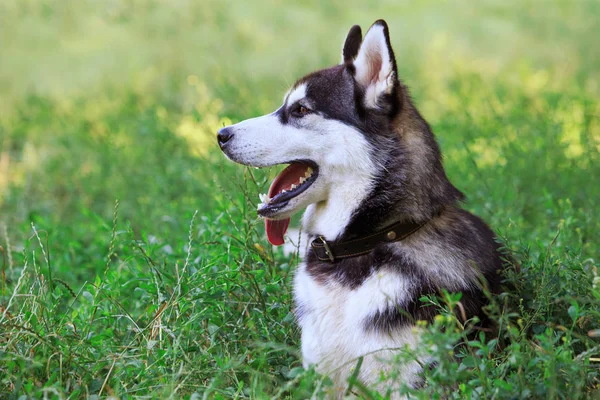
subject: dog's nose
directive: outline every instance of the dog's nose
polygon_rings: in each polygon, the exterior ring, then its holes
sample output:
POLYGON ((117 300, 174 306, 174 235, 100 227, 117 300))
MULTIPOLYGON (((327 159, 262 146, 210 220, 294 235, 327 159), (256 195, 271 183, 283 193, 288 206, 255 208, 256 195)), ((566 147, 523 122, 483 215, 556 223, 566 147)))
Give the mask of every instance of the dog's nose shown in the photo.
POLYGON ((220 147, 223 147, 234 135, 232 131, 229 127, 226 127, 219 130, 217 136, 218 142, 220 147))

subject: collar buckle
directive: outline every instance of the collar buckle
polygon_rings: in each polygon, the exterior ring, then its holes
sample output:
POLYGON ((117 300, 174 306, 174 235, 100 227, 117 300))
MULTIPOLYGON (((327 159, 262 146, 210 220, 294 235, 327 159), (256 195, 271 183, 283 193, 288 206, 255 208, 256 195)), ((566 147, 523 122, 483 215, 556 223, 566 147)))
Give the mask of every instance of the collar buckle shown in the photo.
POLYGON ((329 257, 330 261, 333 263, 335 262, 335 256, 328 243, 323 236, 318 236, 318 239, 320 239, 322 243, 325 250, 325 254, 329 257))

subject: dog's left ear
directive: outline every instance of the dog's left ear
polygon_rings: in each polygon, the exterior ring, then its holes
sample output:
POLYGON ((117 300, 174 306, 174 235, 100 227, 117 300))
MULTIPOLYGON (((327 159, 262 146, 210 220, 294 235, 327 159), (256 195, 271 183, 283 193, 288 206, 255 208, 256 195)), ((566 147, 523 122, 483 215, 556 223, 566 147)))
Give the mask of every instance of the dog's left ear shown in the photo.
POLYGON ((362 38, 362 32, 360 26, 354 25, 350 30, 345 40, 342 52, 342 64, 351 64, 357 56, 361 44, 362 38))
POLYGON ((393 51, 390 42, 388 27, 385 21, 379 19, 371 27, 367 33, 361 45, 357 55, 353 63, 355 70, 355 79, 360 86, 365 90, 365 106, 369 108, 380 108, 379 102, 382 96, 393 94, 398 84, 396 63, 393 51))

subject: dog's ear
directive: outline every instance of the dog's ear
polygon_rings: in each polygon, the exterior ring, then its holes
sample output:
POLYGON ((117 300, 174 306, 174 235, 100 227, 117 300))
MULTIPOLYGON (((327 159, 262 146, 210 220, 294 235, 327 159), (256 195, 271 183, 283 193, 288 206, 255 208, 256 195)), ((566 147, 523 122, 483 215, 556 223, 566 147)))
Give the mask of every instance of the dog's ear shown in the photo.
POLYGON ((342 52, 342 64, 351 64, 357 56, 361 44, 362 38, 362 32, 360 26, 354 25, 350 30, 345 40, 342 52))
POLYGON ((385 21, 379 19, 371 26, 364 39, 360 47, 358 54, 353 63, 355 70, 355 79, 365 92, 365 106, 369 108, 379 108, 379 101, 383 95, 392 95, 398 85, 396 61, 390 42, 388 27, 385 21))

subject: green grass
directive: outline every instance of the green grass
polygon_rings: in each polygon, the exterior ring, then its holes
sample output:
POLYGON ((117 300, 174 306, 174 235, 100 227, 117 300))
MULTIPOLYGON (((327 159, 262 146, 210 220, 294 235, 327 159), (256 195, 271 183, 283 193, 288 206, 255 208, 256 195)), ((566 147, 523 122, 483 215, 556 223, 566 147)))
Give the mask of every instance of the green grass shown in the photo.
MULTIPOLYGON (((82 398, 86 396, 160 398, 319 398, 327 391, 328 379, 301 367, 298 330, 291 315, 291 278, 298 260, 269 247, 254 206, 275 171, 257 171, 228 163, 215 146, 214 133, 221 126, 276 109, 288 85, 308 71, 337 63, 345 31, 355 22, 365 27, 381 16, 389 21, 401 75, 441 143, 449 176, 468 197, 466 207, 487 220, 521 264, 521 271, 506 277, 517 286, 517 294, 495 297, 490 312, 500 325, 500 341, 471 340, 465 347, 455 346, 470 331, 451 315, 459 300, 455 294, 431 300, 440 305, 440 315, 422 337, 439 366, 429 371, 427 387, 410 393, 416 398, 592 398, 598 396, 600 351, 600 290, 597 270, 600 257, 600 58, 597 42, 600 31, 600 3, 593 1, 380 2, 297 2, 171 1, 54 2, 9 0, 0 4, 0 276, 0 398, 82 398)), ((365 398, 380 398, 371 389, 349 382, 365 398)), ((399 351, 398 363, 414 356, 399 351)))

